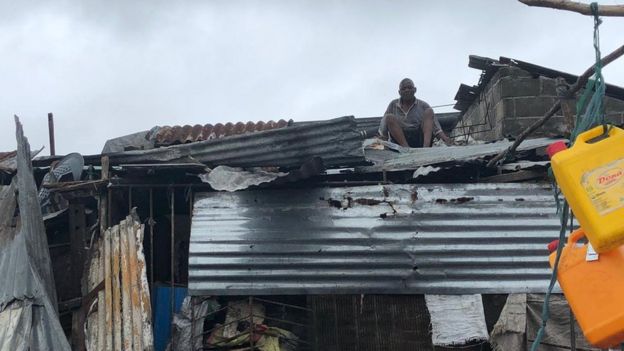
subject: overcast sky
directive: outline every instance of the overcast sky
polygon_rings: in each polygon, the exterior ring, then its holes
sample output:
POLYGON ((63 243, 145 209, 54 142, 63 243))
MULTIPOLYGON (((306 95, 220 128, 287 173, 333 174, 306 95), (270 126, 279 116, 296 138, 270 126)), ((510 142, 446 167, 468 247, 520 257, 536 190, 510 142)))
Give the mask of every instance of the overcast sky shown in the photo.
MULTIPOLYGON (((467 66, 469 54, 492 57, 507 56, 575 74, 581 74, 594 60, 592 44, 592 18, 578 14, 542 8, 532 8, 512 0, 450 1, 146 1, 2 1, 0 5, 0 151, 15 150, 13 114, 20 116, 33 149, 47 146, 42 155, 48 155, 47 112, 54 112, 57 154, 76 152, 87 154, 99 153, 107 139, 149 129, 154 126, 290 119, 297 121, 326 119, 347 115, 359 117, 378 116, 384 112, 389 101, 397 96, 398 82, 405 77, 413 78, 418 88, 417 96, 433 105, 451 104, 460 83, 476 85, 480 72, 467 66)), ((624 18, 607 17, 601 27, 601 47, 605 55, 624 43, 624 18)), ((608 83, 624 86, 624 59, 620 59, 603 70, 608 83)), ((624 2, 608 0, 599 2, 610 5, 624 2)), ((441 112, 449 111, 448 107, 435 110, 441 112)))

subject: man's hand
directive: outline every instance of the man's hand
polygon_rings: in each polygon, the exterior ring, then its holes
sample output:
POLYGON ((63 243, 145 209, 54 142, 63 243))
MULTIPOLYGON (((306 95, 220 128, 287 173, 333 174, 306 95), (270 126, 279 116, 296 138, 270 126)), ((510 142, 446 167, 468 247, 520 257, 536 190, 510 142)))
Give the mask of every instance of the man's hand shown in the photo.
POLYGON ((439 138, 448 146, 452 146, 454 145, 454 141, 450 138, 443 132, 440 132, 438 135, 439 138))

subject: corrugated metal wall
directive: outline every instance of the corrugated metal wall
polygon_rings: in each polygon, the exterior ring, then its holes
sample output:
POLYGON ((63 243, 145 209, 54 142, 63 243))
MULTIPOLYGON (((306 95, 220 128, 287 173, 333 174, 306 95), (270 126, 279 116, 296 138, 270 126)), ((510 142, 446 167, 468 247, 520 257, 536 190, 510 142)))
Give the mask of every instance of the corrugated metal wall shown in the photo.
POLYGON ((549 277, 546 244, 558 236, 559 222, 555 212, 555 204, 548 184, 501 184, 396 185, 337 188, 266 190, 225 193, 197 194, 194 210, 189 259, 189 288, 193 295, 214 294, 226 295, 269 294, 380 294, 545 292, 549 277))

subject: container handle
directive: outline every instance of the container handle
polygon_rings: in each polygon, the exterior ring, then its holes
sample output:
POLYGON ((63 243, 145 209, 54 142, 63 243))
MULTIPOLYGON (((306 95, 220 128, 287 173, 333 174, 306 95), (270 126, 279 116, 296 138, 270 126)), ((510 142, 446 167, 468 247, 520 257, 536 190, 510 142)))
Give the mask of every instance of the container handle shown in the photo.
POLYGON ((576 244, 576 242, 584 237, 585 237, 585 233, 583 229, 581 228, 579 228, 571 233, 568 237, 567 245, 573 246, 572 245, 576 244))
MULTIPOLYGON (((598 126, 593 128, 585 132, 584 132, 577 136, 576 142, 581 142, 585 144, 590 140, 605 134, 605 128, 602 124, 598 126)), ((612 134, 611 131, 613 130, 610 128, 606 130, 608 134, 609 138, 612 134)))

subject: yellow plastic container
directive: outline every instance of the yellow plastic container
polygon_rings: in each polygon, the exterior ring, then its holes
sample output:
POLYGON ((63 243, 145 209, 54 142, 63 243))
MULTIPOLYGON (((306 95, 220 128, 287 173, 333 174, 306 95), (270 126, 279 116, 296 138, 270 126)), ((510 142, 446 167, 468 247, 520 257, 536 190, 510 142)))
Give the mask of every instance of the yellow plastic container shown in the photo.
POLYGON ((596 252, 602 253, 624 244, 624 130, 614 127, 609 132, 608 136, 596 141, 593 140, 602 135, 604 130, 601 125, 579 135, 572 147, 568 149, 556 143, 550 146, 548 152, 551 156, 551 165, 558 184, 589 240, 596 252))
MULTIPOLYGON (((587 244, 582 245, 576 243, 586 234, 580 229, 571 234, 563 251, 560 259, 557 278, 567 300, 587 340, 593 345, 604 349, 618 345, 624 341, 624 245, 603 254, 600 254, 598 260, 586 262, 587 244)), ((550 256, 551 267, 555 264, 556 252, 553 252, 550 256)))

